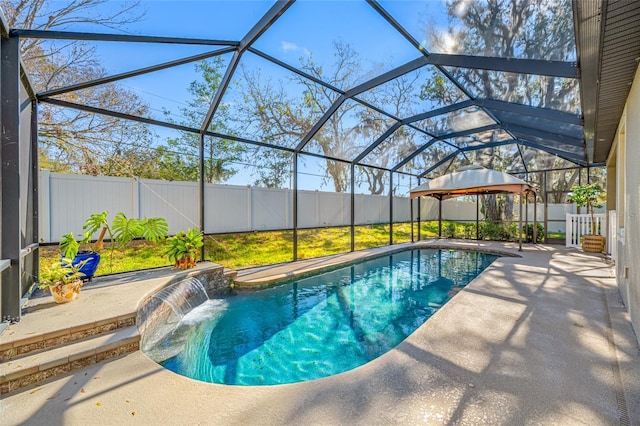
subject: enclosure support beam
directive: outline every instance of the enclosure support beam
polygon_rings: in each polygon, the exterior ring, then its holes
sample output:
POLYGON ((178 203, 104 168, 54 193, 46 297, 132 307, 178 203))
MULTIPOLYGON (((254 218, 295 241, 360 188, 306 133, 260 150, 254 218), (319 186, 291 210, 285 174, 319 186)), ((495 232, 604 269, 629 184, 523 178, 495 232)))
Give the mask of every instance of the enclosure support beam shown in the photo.
POLYGON ((544 209, 544 243, 546 244, 548 241, 548 206, 547 202, 548 198, 547 189, 547 173, 546 171, 543 175, 543 179, 544 209))
POLYGON ((390 175, 389 182, 390 182, 389 187, 389 245, 393 245, 393 174, 394 173, 390 172, 389 177, 390 175))
POLYGON ((519 195, 519 243, 519 247, 518 251, 522 251, 522 214, 523 204, 522 199, 523 195, 522 191, 519 195))
POLYGON ((528 239, 528 232, 529 218, 528 211, 529 199, 529 195, 527 192, 525 199, 525 241, 529 240, 528 239))
POLYGON ((534 210, 533 215, 533 243, 537 245, 537 193, 534 192, 533 195, 534 210))
POLYGON ((138 69, 97 79, 64 87, 38 93, 37 97, 48 97, 63 94, 68 92, 80 90, 125 79, 134 77, 157 71, 206 59, 210 57, 221 55, 232 52, 236 49, 232 47, 228 47, 223 49, 208 52, 173 61, 163 63, 148 67, 138 69))
POLYGON ((350 250, 351 252, 355 251, 355 163, 351 163, 350 172, 350 178, 351 180, 350 185, 351 189, 350 198, 350 250))
POLYGON ((0 137, 1 144, 0 151, 0 158, 2 165, 0 178, 1 184, 0 258, 10 260, 10 266, 1 271, 0 308, 2 315, 1 320, 15 322, 20 320, 21 286, 21 214, 27 212, 21 212, 20 187, 20 148, 19 139, 20 131, 19 126, 20 120, 19 37, 1 38, 0 45, 1 62, 0 71, 0 98, 1 102, 0 111, 0 119, 2 130, 0 137))
MULTIPOLYGON (((40 239, 39 235, 39 220, 40 210, 38 193, 39 187, 38 138, 38 103, 34 98, 31 102, 31 150, 30 193, 30 203, 32 207, 32 243, 39 244, 40 239)), ((40 250, 38 245, 38 249, 33 251, 33 259, 31 265, 32 270, 28 271, 32 276, 35 281, 39 281, 39 272, 40 250)))
POLYGON ((476 240, 479 240, 479 213, 480 209, 479 194, 476 194, 476 240))
POLYGON ((440 197, 438 197, 438 212, 439 210, 438 219, 438 238, 441 238, 442 236, 442 198, 440 197))
MULTIPOLYGON (((418 227, 417 232, 417 240, 420 241, 421 239, 421 198, 423 197, 418 197, 417 200, 417 223, 418 227)), ((420 179, 418 176, 417 181, 417 186, 421 185, 420 184, 420 179)))
POLYGON ((414 199, 410 197, 410 223, 411 243, 415 242, 414 235, 414 213, 413 209, 414 203, 414 199))
MULTIPOLYGON (((199 224, 200 230, 204 235, 205 231, 205 176, 204 153, 205 136, 202 133, 199 138, 199 173, 200 177, 199 182, 199 224)), ((200 250, 200 259, 203 260, 205 259, 205 246, 203 245, 200 250)))
POLYGON ((293 236, 293 261, 296 261, 298 258, 298 153, 294 153, 293 158, 293 187, 292 214, 293 236))

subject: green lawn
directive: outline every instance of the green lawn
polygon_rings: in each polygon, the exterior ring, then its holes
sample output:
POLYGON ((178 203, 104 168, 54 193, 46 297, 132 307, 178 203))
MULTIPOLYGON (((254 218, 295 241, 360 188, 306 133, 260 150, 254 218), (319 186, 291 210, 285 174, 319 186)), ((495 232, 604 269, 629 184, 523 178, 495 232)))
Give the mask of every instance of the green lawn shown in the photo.
MULTIPOLYGON (((293 231, 268 231, 247 233, 210 235, 205 237, 206 258, 229 268, 237 268, 286 262, 293 260, 293 231)), ((137 241, 122 251, 114 250, 113 267, 110 266, 108 244, 101 253, 102 259, 96 275, 100 275, 165 266, 170 266, 167 257, 163 255, 165 248, 163 243, 154 244, 143 241, 137 241)), ((350 251, 350 227, 333 227, 329 228, 301 229, 298 233, 298 258, 303 259, 335 254, 350 251)), ((389 224, 357 226, 355 230, 355 250, 389 245, 389 224)), ((470 237, 475 239, 475 224, 467 224, 443 222, 443 235, 453 232, 456 238, 470 237)), ((409 223, 398 223, 393 225, 394 243, 409 242, 411 238, 409 223)), ((59 259, 58 246, 45 246, 40 249, 41 264, 47 265, 59 259)), ((421 222, 421 238, 428 238, 438 236, 438 221, 421 222)), ((551 238, 565 238, 563 234, 549 233, 551 238)), ((417 239, 417 224, 414 224, 416 236, 417 239)))

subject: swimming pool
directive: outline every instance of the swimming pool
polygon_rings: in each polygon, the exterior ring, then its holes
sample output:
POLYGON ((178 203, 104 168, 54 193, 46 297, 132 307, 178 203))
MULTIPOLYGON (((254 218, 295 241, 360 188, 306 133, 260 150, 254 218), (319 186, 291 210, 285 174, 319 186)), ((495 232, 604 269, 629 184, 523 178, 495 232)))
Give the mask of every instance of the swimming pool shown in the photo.
POLYGON ((256 291, 239 291, 232 295, 208 300, 185 315, 169 340, 183 345, 179 353, 161 363, 164 367, 184 376, 207 382, 238 385, 271 385, 313 380, 347 371, 369 362, 395 347, 429 318, 447 301, 495 260, 499 256, 481 252, 425 249, 400 252, 350 265, 331 271, 256 291))

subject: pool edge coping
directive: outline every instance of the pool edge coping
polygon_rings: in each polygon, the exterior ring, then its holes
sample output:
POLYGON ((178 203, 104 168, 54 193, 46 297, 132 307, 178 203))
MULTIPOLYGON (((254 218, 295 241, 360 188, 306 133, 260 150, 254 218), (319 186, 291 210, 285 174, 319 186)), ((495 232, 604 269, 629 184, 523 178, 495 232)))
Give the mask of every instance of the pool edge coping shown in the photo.
POLYGON ((238 290, 247 290, 264 288, 294 279, 300 279, 318 273, 327 272, 335 269, 378 257, 392 254, 412 249, 428 248, 433 249, 456 249, 481 252, 499 255, 503 257, 523 257, 519 254, 515 253, 511 250, 486 246, 481 246, 476 243, 470 243, 465 240, 450 240, 446 242, 436 239, 404 243, 396 245, 379 247, 344 253, 283 264, 244 269, 239 271, 234 281, 234 288, 238 290), (242 279, 243 276, 249 276, 253 274, 258 275, 254 278, 242 279), (285 269, 284 273, 276 270, 280 268, 285 269), (298 268, 286 271, 287 267, 298 268), (307 266, 301 262, 312 263, 307 266))

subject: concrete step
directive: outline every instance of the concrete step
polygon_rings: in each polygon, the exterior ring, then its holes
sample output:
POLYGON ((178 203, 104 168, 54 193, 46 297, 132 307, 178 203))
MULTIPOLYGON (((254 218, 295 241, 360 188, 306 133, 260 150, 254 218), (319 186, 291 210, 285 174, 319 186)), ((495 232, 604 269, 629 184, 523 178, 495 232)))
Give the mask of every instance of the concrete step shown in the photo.
POLYGON ((107 318, 102 320, 76 324, 70 327, 41 333, 17 336, 13 336, 5 334, 0 342, 0 362, 4 362, 10 360, 51 349, 88 338, 111 332, 118 329, 135 325, 136 315, 136 311, 128 314, 107 318))
POLYGON ((90 338, 65 344, 45 351, 15 358, 0 363, 0 394, 4 394, 57 377, 82 368, 91 365, 128 353, 138 350, 140 337, 137 327, 133 325, 128 327, 116 329, 90 338))

